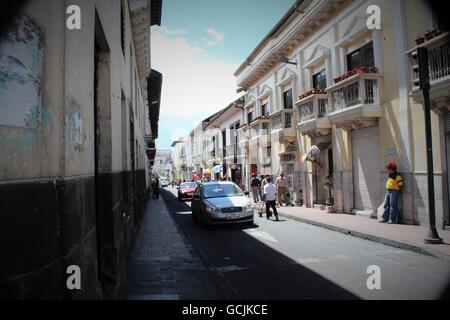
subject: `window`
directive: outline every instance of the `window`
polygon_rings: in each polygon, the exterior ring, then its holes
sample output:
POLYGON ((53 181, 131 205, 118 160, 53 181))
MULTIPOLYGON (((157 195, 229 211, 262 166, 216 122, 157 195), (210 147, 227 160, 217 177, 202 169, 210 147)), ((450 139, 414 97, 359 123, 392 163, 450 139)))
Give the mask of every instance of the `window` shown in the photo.
POLYGON ((262 129, 265 130, 269 130, 269 123, 267 122, 263 122, 262 125, 262 129))
POLYGON ((121 10, 120 14, 121 20, 121 46, 124 57, 125 55, 125 12, 123 4, 123 1, 121 1, 121 10))
POLYGON ((363 67, 374 67, 374 61, 373 42, 369 42, 369 43, 347 55, 347 67, 348 71, 350 71, 356 68, 363 67))
POLYGON ((261 115, 264 116, 268 116, 269 112, 268 111, 268 103, 266 103, 262 105, 261 108, 261 115))
POLYGON ((204 193, 204 197, 205 199, 212 198, 221 198, 243 196, 243 194, 236 185, 229 183, 231 184, 206 184, 203 191, 204 193))
POLYGON ((292 89, 289 89, 283 93, 283 104, 285 109, 292 109, 293 107, 292 89))
POLYGON ((248 123, 251 123, 253 120, 253 111, 252 111, 248 113, 248 123))
POLYGON ((272 148, 271 147, 267 147, 266 152, 266 156, 269 158, 271 158, 271 150, 272 148))
POLYGON ((324 90, 325 89, 327 85, 326 78, 326 74, 325 69, 324 69, 319 72, 315 74, 312 76, 313 84, 313 88, 316 89, 320 89, 324 90))
POLYGON ((285 128, 292 128, 292 114, 290 113, 285 113, 285 128))

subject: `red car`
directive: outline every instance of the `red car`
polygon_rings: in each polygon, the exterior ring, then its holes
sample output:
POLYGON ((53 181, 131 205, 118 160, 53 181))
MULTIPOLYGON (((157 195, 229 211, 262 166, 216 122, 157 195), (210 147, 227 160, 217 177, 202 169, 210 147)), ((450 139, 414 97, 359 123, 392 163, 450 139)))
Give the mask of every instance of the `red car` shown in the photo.
POLYGON ((178 200, 180 201, 184 201, 182 200, 187 199, 191 200, 194 192, 197 186, 197 183, 193 182, 184 182, 186 183, 181 183, 178 190, 178 200))

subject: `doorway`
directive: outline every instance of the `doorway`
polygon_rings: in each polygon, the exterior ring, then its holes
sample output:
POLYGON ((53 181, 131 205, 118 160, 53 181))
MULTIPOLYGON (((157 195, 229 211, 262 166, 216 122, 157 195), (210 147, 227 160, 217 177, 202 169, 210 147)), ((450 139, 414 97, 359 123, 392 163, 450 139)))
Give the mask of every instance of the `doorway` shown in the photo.
POLYGON ((108 186, 105 185, 105 175, 110 169, 110 163, 106 153, 110 148, 110 127, 103 125, 110 116, 111 96, 111 82, 110 59, 110 50, 97 12, 96 11, 95 22, 94 55, 94 72, 93 76, 94 80, 93 84, 94 88, 93 106, 94 126, 93 130, 94 144, 94 169, 96 229, 98 274, 104 288, 110 281, 106 275, 106 269, 108 269, 105 249, 111 241, 107 236, 109 230, 105 230, 109 224, 105 215, 109 204, 107 201, 108 197, 108 186))

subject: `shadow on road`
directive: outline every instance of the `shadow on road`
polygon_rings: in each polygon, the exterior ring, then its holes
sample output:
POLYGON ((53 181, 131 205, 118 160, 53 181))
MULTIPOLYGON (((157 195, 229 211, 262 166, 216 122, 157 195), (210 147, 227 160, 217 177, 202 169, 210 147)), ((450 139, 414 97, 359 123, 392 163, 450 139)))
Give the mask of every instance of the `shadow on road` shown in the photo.
MULTIPOLYGON (((216 226, 212 229, 206 230, 193 222, 189 213, 191 209, 187 203, 179 202, 176 196, 167 190, 162 190, 161 194, 178 225, 207 265, 222 278, 225 283, 233 288, 237 299, 356 299, 360 299, 355 295, 284 255, 253 237, 246 232, 247 228, 234 225, 216 226)), ((258 229, 257 224, 249 229, 258 229)))

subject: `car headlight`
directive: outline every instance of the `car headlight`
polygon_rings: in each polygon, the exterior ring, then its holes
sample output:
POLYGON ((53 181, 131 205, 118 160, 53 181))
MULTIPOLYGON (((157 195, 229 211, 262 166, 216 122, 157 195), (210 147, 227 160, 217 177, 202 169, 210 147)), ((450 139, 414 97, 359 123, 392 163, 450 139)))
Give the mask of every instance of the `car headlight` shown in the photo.
POLYGON ((210 205, 207 204, 205 207, 207 212, 214 213, 221 212, 221 209, 218 208, 214 206, 210 205))
POLYGON ((248 205, 244 206, 244 210, 245 212, 249 212, 253 211, 253 208, 251 204, 246 204, 248 205))

